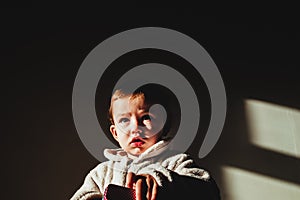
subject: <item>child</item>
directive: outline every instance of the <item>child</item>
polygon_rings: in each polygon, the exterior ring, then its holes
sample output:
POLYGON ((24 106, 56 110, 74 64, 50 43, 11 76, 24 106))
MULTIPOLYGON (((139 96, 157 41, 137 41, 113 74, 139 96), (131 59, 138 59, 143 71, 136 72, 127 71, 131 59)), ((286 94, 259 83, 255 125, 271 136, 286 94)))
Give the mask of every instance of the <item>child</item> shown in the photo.
POLYGON ((194 197, 198 199, 220 199, 219 195, 219 191, 214 181, 206 171, 197 167, 191 158, 187 155, 183 153, 175 153, 168 150, 169 136, 172 136, 170 125, 170 115, 165 122, 159 109, 154 111, 148 108, 162 102, 158 100, 169 101, 160 93, 154 98, 146 90, 137 92, 131 94, 118 90, 112 96, 109 112, 111 124, 110 131, 114 139, 119 143, 120 149, 108 149, 104 151, 104 155, 108 158, 108 161, 101 163, 88 174, 82 186, 74 195, 70 200, 82 200, 99 199, 103 198, 105 188, 110 184, 114 184, 135 189, 137 200, 146 199, 150 200, 161 199, 185 199, 188 197, 194 197))

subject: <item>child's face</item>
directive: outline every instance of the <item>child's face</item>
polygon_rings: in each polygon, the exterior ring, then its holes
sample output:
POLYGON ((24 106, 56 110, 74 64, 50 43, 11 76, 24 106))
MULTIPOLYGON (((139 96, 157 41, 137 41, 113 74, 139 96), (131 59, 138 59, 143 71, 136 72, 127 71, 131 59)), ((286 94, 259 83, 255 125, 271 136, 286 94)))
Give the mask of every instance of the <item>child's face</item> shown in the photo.
POLYGON ((143 99, 138 97, 134 99, 130 99, 129 97, 123 97, 113 102, 112 107, 112 113, 114 124, 110 126, 110 130, 115 139, 117 140, 122 149, 129 153, 133 155, 138 155, 142 153, 151 146, 157 142, 160 136, 159 132, 163 126, 162 121, 155 113, 149 113, 144 103, 143 99))

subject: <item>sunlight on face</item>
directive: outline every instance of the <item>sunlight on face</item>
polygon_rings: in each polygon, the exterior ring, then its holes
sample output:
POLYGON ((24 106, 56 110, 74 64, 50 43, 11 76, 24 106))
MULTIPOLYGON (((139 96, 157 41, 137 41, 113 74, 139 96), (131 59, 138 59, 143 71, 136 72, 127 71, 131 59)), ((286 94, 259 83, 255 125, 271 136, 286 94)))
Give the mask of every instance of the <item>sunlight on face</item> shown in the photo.
POLYGON ((160 131, 163 125, 163 121, 156 111, 150 113, 148 108, 145 104, 144 99, 139 97, 132 99, 129 97, 123 97, 113 102, 113 107, 112 112, 114 123, 110 128, 111 133, 125 151, 133 155, 138 155, 142 153, 151 146, 157 142, 160 136, 160 131))

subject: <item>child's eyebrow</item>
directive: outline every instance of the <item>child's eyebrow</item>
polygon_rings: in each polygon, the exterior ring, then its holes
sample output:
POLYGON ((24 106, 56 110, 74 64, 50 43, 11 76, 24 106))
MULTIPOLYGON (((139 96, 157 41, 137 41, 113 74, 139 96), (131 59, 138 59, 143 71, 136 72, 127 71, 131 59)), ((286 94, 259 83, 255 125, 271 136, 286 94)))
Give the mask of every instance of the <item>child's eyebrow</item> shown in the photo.
POLYGON ((145 113, 149 113, 149 111, 143 108, 141 109, 139 109, 138 112, 140 114, 145 113))
POLYGON ((119 117, 131 115, 129 112, 127 113, 121 113, 116 115, 116 117, 119 117))
MULTIPOLYGON (((126 113, 121 113, 116 115, 116 118, 126 116, 130 116, 133 114, 130 112, 124 112, 126 113)), ((141 109, 139 109, 138 112, 140 114, 145 113, 149 113, 149 111, 148 111, 143 108, 141 109)))

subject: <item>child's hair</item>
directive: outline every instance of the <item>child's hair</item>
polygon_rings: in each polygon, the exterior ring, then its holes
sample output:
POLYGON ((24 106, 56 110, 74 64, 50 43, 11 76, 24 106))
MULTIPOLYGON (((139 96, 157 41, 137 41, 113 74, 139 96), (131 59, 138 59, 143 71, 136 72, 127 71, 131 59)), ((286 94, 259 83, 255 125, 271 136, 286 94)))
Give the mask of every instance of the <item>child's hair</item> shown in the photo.
POLYGON ((162 130, 162 139, 166 140, 170 139, 174 137, 178 129, 180 122, 180 115, 181 117, 180 107, 179 103, 175 95, 168 89, 160 85, 156 84, 149 84, 141 87, 133 92, 126 92, 123 90, 119 89, 114 92, 111 98, 110 107, 108 112, 110 123, 114 125, 113 114, 112 116, 113 108, 113 102, 121 98, 129 97, 131 101, 133 100, 141 98, 146 106, 146 107, 151 108, 149 107, 155 104, 161 104, 165 109, 167 113, 167 118, 164 126, 162 130))

